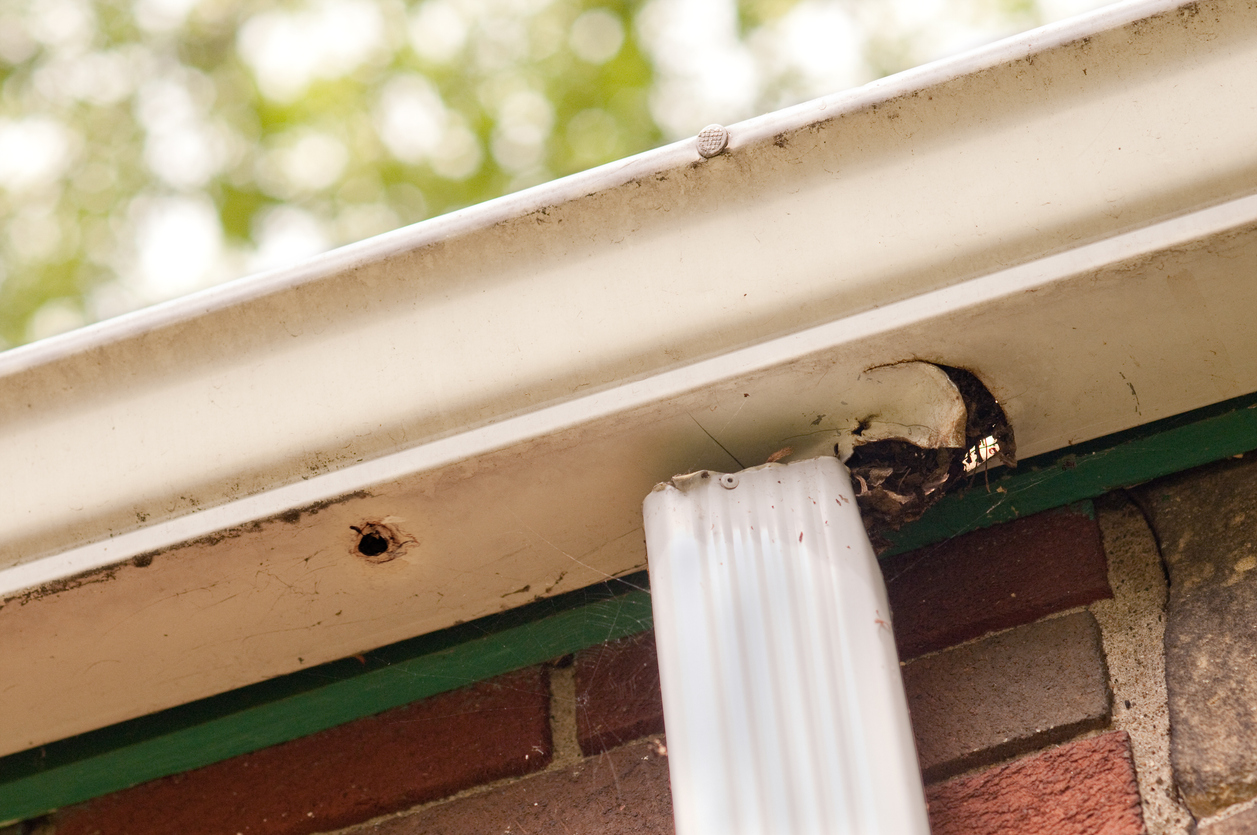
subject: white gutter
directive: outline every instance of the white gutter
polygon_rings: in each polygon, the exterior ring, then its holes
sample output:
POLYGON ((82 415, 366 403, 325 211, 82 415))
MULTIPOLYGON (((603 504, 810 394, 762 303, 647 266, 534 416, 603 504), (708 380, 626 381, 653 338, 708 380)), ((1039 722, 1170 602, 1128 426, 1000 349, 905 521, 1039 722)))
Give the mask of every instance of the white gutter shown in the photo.
POLYGON ((638 502, 656 481, 689 469, 736 469, 812 433, 844 431, 894 399, 862 375, 869 368, 915 357, 973 369, 1002 401, 1027 456, 1257 390, 1254 270, 1257 266, 1257 100, 1250 89, 1257 58, 1257 11, 1224 3, 1127 5, 731 128, 728 151, 706 161, 686 142, 328 254, 303 265, 0 355, 0 590, 11 600, 0 609, 1 753, 14 751, 428 631, 639 568, 645 562, 638 502), (375 523, 395 538, 386 563, 358 554, 359 532, 375 523))
POLYGON ((926 805, 881 571, 862 523, 846 468, 833 456, 783 464, 771 463, 730 475, 699 471, 659 485, 643 503, 654 616, 665 715, 673 805, 678 835, 855 835, 929 835, 926 805))

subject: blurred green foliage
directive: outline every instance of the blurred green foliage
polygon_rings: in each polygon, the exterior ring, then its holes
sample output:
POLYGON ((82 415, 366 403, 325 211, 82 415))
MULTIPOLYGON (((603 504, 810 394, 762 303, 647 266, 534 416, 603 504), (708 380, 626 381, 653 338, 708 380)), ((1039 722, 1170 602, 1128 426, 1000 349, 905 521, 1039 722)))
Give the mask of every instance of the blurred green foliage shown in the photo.
MULTIPOLYGON (((256 271, 645 150, 713 121, 730 121, 910 66, 937 53, 907 0, 477 0, 0 0, 0 349, 256 271), (843 30, 830 38, 827 21, 843 30)), ((1036 24, 1042 16, 1035 0, 935 0, 934 19, 982 18, 961 35, 984 40, 1036 24)))
MULTIPOLYGON (((178 3, 50 2, 9 3, 0 14, 0 153, 49 156, 8 177, 0 162, 0 212, 7 232, 0 239, 0 348, 272 264, 259 252, 281 208, 304 223, 308 252, 358 239, 652 147, 662 139, 646 105, 653 70, 632 36, 631 7, 615 0, 411 4, 352 0, 305 3, 206 1, 181 10, 178 3), (145 262, 145 235, 196 232, 195 223, 155 222, 146 215, 195 207, 197 198, 214 209, 220 230, 188 248, 186 255, 225 263, 186 265, 185 275, 162 281, 163 261, 145 262)), ((307 254, 298 240, 292 256, 307 254)))

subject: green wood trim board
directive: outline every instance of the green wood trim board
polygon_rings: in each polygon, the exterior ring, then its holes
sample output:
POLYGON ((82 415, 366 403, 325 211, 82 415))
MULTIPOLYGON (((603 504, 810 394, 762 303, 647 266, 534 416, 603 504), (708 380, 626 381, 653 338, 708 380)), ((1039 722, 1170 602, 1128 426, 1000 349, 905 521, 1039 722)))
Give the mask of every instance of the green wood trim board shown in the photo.
POLYGON ((21 820, 153 779, 182 772, 314 733, 327 728, 571 653, 583 648, 650 629, 652 616, 645 572, 368 652, 361 661, 350 657, 0 759, 0 822, 21 820))
POLYGON ((920 519, 888 537, 893 544, 883 557, 946 540, 959 534, 1094 497, 1118 489, 1257 449, 1257 394, 1252 394, 1020 462, 1016 470, 996 469, 986 477, 982 474, 973 475, 967 488, 944 497, 920 519))

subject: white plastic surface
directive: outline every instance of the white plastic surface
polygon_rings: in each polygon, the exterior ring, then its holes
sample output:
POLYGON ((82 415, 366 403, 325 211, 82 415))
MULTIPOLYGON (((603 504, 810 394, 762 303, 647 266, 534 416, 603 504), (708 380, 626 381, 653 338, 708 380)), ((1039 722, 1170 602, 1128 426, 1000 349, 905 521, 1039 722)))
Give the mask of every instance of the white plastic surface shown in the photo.
POLYGON ((678 835, 726 835, 741 833, 928 835, 928 821, 882 576, 861 522, 845 466, 829 456, 790 464, 769 464, 740 472, 732 487, 717 473, 702 472, 676 478, 652 492, 645 501, 645 525, 676 822, 678 835))

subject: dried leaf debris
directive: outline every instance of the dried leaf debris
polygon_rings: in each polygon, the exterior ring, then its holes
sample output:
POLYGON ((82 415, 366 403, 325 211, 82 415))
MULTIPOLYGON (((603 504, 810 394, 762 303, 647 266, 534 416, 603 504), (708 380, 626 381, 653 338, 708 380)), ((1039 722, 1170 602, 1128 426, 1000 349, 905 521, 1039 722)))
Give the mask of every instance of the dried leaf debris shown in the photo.
POLYGON ((885 439, 857 445, 847 463, 866 528, 874 545, 880 551, 889 545, 883 534, 917 519, 949 490, 959 485, 965 475, 1000 464, 1012 467, 1016 464, 1015 440, 1002 407, 976 376, 964 369, 940 366, 956 386, 964 401, 967 410, 965 447, 924 448, 903 440, 885 439))

